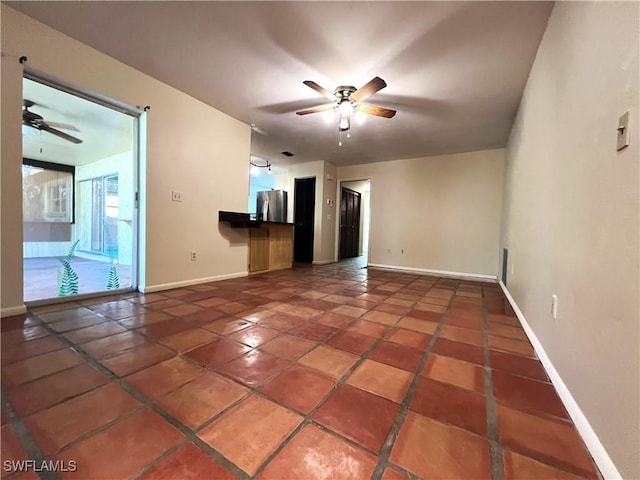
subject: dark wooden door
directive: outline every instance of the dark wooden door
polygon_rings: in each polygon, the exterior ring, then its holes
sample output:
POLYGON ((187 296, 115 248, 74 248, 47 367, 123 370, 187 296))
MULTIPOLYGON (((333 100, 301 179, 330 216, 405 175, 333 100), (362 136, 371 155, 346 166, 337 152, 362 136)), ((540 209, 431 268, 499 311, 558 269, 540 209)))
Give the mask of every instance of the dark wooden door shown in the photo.
POLYGON ((360 223, 360 214, 361 194, 342 186, 341 193, 340 230, 340 258, 351 258, 359 255, 360 223))
POLYGON ((311 263, 313 259, 314 226, 315 192, 315 187, 316 179, 314 178, 295 179, 294 204, 294 262, 300 262, 311 263))

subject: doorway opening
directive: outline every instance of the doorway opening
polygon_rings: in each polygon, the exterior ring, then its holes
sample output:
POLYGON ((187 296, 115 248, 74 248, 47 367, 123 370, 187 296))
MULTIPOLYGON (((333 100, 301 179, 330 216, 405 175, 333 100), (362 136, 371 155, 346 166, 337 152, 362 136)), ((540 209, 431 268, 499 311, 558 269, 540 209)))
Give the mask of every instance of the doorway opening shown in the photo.
POLYGON ((23 80, 23 237, 24 302, 46 303, 62 297, 128 291, 137 289, 137 254, 138 114, 134 109, 128 110, 71 90, 42 78, 26 74, 23 80))
POLYGON ((314 243, 315 201, 316 177, 308 178, 295 178, 294 197, 294 262, 313 263, 314 243))
POLYGON ((347 181, 340 182, 339 228, 338 243, 339 261, 357 257, 366 263, 369 249, 370 211, 370 198, 371 184, 370 179, 365 180, 347 181))

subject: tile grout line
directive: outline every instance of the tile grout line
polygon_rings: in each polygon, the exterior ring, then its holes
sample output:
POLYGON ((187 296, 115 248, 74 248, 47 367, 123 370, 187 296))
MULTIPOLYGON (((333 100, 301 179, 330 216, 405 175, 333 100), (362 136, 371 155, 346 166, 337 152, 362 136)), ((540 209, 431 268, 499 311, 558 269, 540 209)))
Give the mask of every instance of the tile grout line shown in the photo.
POLYGON ((485 360, 484 373, 484 392, 486 400, 486 410, 487 436, 489 441, 491 462, 491 472, 492 480, 504 480, 504 468, 502 454, 502 446, 500 443, 496 407, 496 401, 493 391, 493 387, 491 363, 489 343, 489 326, 488 309, 486 293, 486 288, 482 286, 482 291, 483 343, 485 360))
MULTIPOLYGON (((17 414, 8 398, 6 390, 2 385, 1 392, 3 407, 8 419, 8 425, 18 440, 22 449, 28 458, 40 462, 47 462, 50 460, 49 456, 44 454, 37 444, 21 418, 17 414)), ((38 477, 44 480, 57 480, 61 478, 54 471, 37 471, 38 477)), ((20 472, 15 470, 8 478, 12 478, 17 476, 20 472)))
MULTIPOLYGON (((378 461, 370 480, 380 480, 385 470, 389 463, 390 454, 399 434, 400 430, 403 425, 409 410, 409 406, 421 377, 422 373, 434 346, 439 337, 440 332, 444 324, 450 313, 452 295, 445 311, 441 317, 429 343, 426 348, 416 370, 414 377, 400 406, 400 409, 378 456, 378 461)), ((432 289, 436 287, 437 282, 426 291, 425 295, 432 289)), ((412 479, 417 477, 412 474, 412 479)))
MULTIPOLYGON (((226 468, 231 471, 242 480, 250 478, 246 473, 200 439, 194 431, 172 416, 161 407, 128 384, 123 379, 103 365, 100 361, 89 354, 73 342, 52 329, 36 315, 44 328, 52 333, 60 336, 60 340, 72 348, 89 364, 106 376, 109 380, 117 385, 140 402, 142 406, 117 417, 86 434, 75 439, 56 452, 67 450, 72 446, 108 428, 123 419, 129 417, 145 408, 149 408, 186 436, 187 441, 195 443, 226 468)), ((95 387, 92 391, 101 387, 95 387)))

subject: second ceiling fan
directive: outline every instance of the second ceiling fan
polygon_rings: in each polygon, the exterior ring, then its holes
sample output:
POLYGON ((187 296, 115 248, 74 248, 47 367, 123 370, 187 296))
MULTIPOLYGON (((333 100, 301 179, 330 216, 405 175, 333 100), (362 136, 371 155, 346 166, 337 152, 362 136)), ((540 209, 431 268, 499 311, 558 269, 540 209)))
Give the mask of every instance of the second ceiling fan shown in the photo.
POLYGON ((340 114, 339 131, 348 131, 350 127, 351 117, 355 112, 360 112, 376 116, 387 118, 392 118, 397 112, 394 110, 372 105, 358 103, 366 99, 387 86, 386 82, 379 77, 375 77, 359 89, 352 86, 338 86, 333 93, 314 82, 309 80, 302 82, 307 86, 311 88, 330 100, 335 103, 320 106, 309 109, 296 112, 297 115, 304 115, 332 110, 340 114))

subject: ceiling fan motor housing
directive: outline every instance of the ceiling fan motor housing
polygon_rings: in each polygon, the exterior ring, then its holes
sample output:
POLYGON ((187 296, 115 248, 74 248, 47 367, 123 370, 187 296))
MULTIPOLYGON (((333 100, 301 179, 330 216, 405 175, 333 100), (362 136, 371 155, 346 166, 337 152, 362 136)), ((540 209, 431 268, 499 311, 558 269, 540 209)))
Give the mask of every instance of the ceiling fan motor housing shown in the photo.
POLYGON ((339 100, 344 100, 349 99, 352 93, 356 91, 357 89, 353 86, 340 86, 335 89, 334 94, 339 100))

